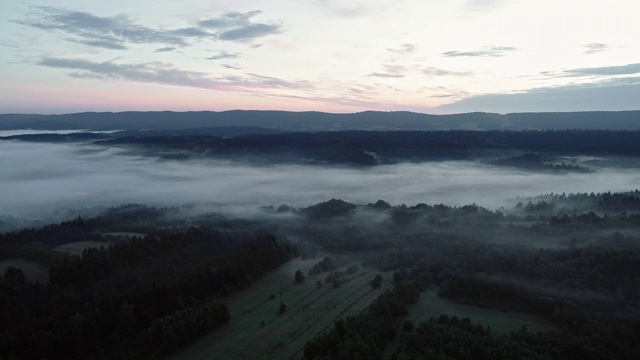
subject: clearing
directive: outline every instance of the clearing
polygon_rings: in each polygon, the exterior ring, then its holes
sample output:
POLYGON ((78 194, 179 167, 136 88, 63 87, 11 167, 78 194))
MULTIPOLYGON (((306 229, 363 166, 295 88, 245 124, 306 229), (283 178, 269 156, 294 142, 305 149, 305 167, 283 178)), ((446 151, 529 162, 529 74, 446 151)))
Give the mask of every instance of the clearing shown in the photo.
POLYGON ((315 287, 318 280, 324 282, 327 273, 307 276, 303 284, 294 284, 294 273, 299 268, 306 274, 310 268, 323 258, 319 258, 309 260, 295 259, 288 262, 259 280, 249 288, 240 291, 224 299, 228 306, 231 316, 230 322, 184 348, 170 358, 181 360, 204 359, 296 359, 301 357, 304 345, 310 339, 331 326, 336 319, 358 313, 366 308, 370 302, 392 286, 392 272, 380 272, 371 267, 360 268, 355 275, 346 275, 348 280, 338 288, 333 288, 331 284, 325 284, 321 287, 315 287), (370 282, 377 273, 381 273, 384 278, 381 288, 373 289, 370 282), (281 296, 288 309, 283 315, 278 314, 281 296), (270 299, 272 293, 274 298, 270 299))
POLYGON ((526 326, 527 330, 533 332, 541 331, 542 332, 554 330, 555 326, 551 323, 538 316, 531 314, 516 312, 505 312, 489 308, 481 308, 463 304, 456 303, 448 299, 442 298, 437 295, 437 289, 425 291, 421 294, 419 302, 411 307, 409 314, 409 318, 417 326, 420 322, 429 320, 432 316, 436 318, 443 314, 460 318, 468 317, 474 323, 490 327, 493 333, 507 333, 521 329, 522 326, 526 326))
POLYGON ((98 248, 101 246, 108 247, 110 243, 106 242, 96 241, 80 241, 76 242, 73 242, 60 245, 53 248, 54 251, 63 252, 73 255, 81 255, 84 250, 88 248, 98 248))

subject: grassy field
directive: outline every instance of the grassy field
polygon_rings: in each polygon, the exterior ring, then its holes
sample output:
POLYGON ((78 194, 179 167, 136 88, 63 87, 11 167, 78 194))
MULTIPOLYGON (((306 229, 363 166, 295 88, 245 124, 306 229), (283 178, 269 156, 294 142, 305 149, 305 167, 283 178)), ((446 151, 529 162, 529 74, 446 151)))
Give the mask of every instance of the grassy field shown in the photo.
POLYGON ((88 248, 98 248, 101 246, 108 247, 109 243, 97 241, 79 241, 77 242, 73 242, 60 245, 53 248, 53 250, 67 253, 73 255, 81 255, 84 250, 88 248))
POLYGON ((312 337, 328 328, 336 319, 360 312, 375 298, 392 286, 391 273, 382 273, 385 279, 380 289, 373 289, 369 283, 378 272, 371 268, 360 268, 358 272, 338 288, 334 288, 328 283, 319 288, 315 287, 317 280, 324 281, 326 274, 308 276, 303 284, 294 284, 294 272, 299 268, 305 273, 322 258, 317 258, 312 260, 295 259, 283 265, 248 288, 225 299, 231 314, 231 319, 229 323, 200 339, 174 355, 171 359, 183 360, 202 359, 296 359, 301 357, 304 344, 312 337), (278 314, 281 285, 282 287, 282 302, 287 305, 287 310, 283 315, 278 314), (271 293, 276 298, 270 299, 271 293))
POLYGON ((37 262, 25 259, 19 258, 12 258, 10 259, 0 260, 0 274, 4 274, 8 267, 13 267, 21 269, 25 275, 30 281, 44 283, 48 282, 49 274, 48 268, 37 262))
POLYGON ((467 317, 474 323, 480 324, 484 326, 489 326, 494 333, 508 333, 519 329, 524 325, 531 332, 554 330, 553 324, 537 316, 525 313, 505 312, 493 309, 487 309, 456 303, 447 299, 442 298, 437 295, 437 290, 430 290, 421 294, 419 302, 411 307, 409 317, 416 325, 420 322, 425 321, 432 317, 438 317, 443 314, 454 315, 460 318, 467 317))
POLYGON ((148 234, 143 233, 131 232, 106 232, 108 233, 104 233, 104 235, 107 235, 119 237, 136 237, 143 238, 148 234))

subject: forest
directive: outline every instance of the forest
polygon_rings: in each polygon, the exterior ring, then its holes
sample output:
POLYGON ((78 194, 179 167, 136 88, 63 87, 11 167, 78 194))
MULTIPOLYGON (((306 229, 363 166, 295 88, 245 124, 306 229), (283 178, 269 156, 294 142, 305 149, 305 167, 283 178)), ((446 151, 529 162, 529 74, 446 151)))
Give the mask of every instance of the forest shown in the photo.
POLYGON ((88 219, 79 218, 39 229, 28 229, 2 236, 3 256, 17 256, 41 262, 49 267, 49 280, 46 284, 30 282, 20 268, 8 267, 0 281, 2 300, 2 353, 7 359, 48 358, 68 359, 157 357, 172 351, 230 320, 226 305, 218 299, 247 286, 261 275, 275 268, 296 254, 296 247, 269 234, 261 232, 203 227, 163 228, 157 220, 172 210, 148 208, 142 205, 130 204, 110 210, 105 216, 88 219), (65 242, 84 241, 89 238, 105 244, 84 249, 80 255, 71 255, 50 250, 52 246, 65 242), (153 229, 143 237, 116 235, 109 235, 108 231, 124 227, 138 231, 153 229))
POLYGON ((256 164, 303 162, 315 164, 341 164, 353 166, 371 166, 396 163, 453 160, 478 160, 498 165, 515 166, 536 169, 589 172, 591 169, 569 164, 554 163, 557 157, 582 155, 640 157, 640 132, 634 131, 590 130, 566 130, 524 131, 502 130, 481 131, 463 130, 431 131, 351 131, 270 133, 266 130, 256 133, 235 136, 226 128, 201 128, 196 131, 176 130, 154 131, 121 131, 108 134, 84 132, 65 134, 29 134, 0 137, 4 141, 15 141, 55 143, 81 142, 110 147, 128 146, 137 153, 169 159, 218 158, 247 161, 256 164))
MULTIPOLYGON (((335 287, 359 271, 352 259, 362 266, 392 272, 393 289, 382 294, 362 313, 344 318, 305 344, 305 358, 378 358, 387 345, 394 346, 393 358, 475 358, 488 353, 493 358, 635 358, 640 350, 640 217, 630 214, 640 201, 638 191, 627 193, 548 195, 526 202, 519 201, 507 212, 493 211, 474 205, 455 207, 422 204, 393 206, 383 201, 359 205, 335 199, 304 208, 263 208, 275 216, 249 222, 218 216, 187 219, 179 208, 153 208, 136 203, 108 209, 102 216, 82 218, 1 235, 2 257, 31 259, 49 267, 48 283, 31 282, 19 268, 7 267, 0 282, 2 305, 2 352, 6 358, 156 358, 170 353, 231 320, 224 299, 231 293, 250 286, 268 272, 296 256, 308 257, 328 253, 308 274, 319 274, 335 287), (426 289, 437 289, 439 296, 476 307, 534 314, 556 325, 553 333, 530 333, 525 328, 511 334, 494 334, 489 329, 451 315, 415 324, 406 317, 409 309, 426 289), (75 255, 54 250, 58 244, 91 240, 102 244, 75 255)), ((295 273, 295 282, 304 282, 304 274, 295 273)), ((379 287, 382 277, 374 278, 370 286, 379 287)))

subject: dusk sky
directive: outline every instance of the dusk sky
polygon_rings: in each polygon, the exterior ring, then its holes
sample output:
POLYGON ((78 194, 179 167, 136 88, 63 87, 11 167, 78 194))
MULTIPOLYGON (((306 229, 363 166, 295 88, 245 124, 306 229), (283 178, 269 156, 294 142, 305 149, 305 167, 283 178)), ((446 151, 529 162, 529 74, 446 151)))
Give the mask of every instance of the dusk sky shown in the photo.
POLYGON ((406 110, 434 114, 482 111, 499 113, 541 111, 640 110, 640 3, 636 0, 595 1, 591 0, 501 0, 393 0, 342 1, 332 0, 207 1, 201 0, 157 1, 119 0, 100 1, 74 0, 35 1, 3 1, 0 22, 0 113, 63 113, 89 111, 164 110, 226 110, 239 109, 342 112, 406 110))

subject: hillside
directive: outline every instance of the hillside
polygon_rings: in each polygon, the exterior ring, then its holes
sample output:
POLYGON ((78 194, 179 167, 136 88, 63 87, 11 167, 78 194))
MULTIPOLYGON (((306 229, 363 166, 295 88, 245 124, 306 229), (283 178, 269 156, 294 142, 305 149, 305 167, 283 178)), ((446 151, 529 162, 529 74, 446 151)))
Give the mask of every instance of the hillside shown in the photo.
POLYGON ((599 112, 543 113, 516 113, 503 115, 490 113, 470 113, 447 115, 435 115, 407 112, 388 112, 370 111, 347 114, 337 114, 317 112, 254 111, 235 110, 220 112, 207 111, 191 112, 112 112, 95 113, 91 112, 56 115, 0 114, 0 130, 23 129, 61 130, 66 129, 108 130, 163 129, 186 129, 214 127, 252 127, 298 131, 382 130, 448 130, 453 129, 486 130, 561 129, 589 129, 640 130, 640 111, 599 112))

